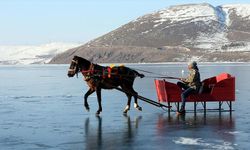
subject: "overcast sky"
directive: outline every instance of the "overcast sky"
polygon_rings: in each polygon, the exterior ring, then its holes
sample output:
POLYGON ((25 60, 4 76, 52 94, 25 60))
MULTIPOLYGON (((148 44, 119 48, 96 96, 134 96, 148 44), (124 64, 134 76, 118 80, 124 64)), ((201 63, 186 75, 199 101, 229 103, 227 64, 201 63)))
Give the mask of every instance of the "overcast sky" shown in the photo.
POLYGON ((240 3, 250 3, 250 0, 223 0, 219 1, 211 0, 202 1, 192 0, 0 0, 0 45, 15 45, 38 44, 54 42, 79 42, 84 43, 108 32, 130 21, 135 19, 140 16, 172 5, 188 3, 206 2, 215 6, 223 4, 240 3))

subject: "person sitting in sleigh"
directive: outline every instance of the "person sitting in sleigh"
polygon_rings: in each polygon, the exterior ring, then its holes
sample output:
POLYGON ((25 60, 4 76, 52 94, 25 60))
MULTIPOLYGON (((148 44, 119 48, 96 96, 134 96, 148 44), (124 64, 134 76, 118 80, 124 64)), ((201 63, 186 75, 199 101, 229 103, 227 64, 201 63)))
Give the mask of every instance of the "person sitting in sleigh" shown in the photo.
POLYGON ((181 82, 177 82, 177 85, 184 90, 181 94, 181 101, 182 99, 181 109, 176 113, 179 114, 185 114, 185 108, 186 98, 191 94, 193 94, 198 93, 201 86, 200 75, 199 70, 197 64, 197 62, 193 61, 188 64, 189 74, 190 75, 186 78, 183 78, 182 77, 181 82))

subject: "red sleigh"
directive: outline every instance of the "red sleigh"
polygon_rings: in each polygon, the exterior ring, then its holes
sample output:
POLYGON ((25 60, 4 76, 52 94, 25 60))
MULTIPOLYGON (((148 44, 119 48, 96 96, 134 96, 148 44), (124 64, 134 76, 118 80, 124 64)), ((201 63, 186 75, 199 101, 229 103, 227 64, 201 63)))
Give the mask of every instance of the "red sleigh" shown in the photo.
MULTIPOLYGON (((222 73, 220 75, 206 79, 202 81, 202 86, 199 91, 199 93, 190 95, 187 99, 187 102, 194 102, 194 110, 196 113, 197 103, 201 103, 204 109, 204 112, 206 112, 206 102, 219 102, 219 111, 221 111, 221 107, 224 102, 228 104, 230 112, 232 111, 232 101, 235 101, 235 77, 227 73, 222 73)), ((164 80, 155 80, 155 84, 159 103, 160 102, 164 102, 168 104, 170 107, 171 103, 174 103, 177 105, 177 110, 179 110, 179 104, 181 101, 181 94, 182 90, 175 84, 164 80)))

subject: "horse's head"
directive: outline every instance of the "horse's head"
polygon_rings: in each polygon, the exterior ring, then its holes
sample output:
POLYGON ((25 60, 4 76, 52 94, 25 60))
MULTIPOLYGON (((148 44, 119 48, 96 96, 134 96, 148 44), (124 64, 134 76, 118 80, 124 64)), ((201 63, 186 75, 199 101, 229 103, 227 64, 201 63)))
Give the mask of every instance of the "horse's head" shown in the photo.
POLYGON ((79 72, 79 58, 78 60, 79 57, 78 56, 74 56, 74 57, 71 62, 68 72, 68 77, 75 77, 73 76, 79 72))

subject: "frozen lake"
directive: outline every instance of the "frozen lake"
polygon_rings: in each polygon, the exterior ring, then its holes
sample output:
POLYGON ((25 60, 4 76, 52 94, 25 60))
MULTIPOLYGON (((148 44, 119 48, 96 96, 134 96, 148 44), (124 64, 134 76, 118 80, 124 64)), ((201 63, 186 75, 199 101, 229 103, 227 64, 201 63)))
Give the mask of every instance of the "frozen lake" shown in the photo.
MULTIPOLYGON (((236 77, 236 95, 237 99, 233 106, 234 111, 231 116, 227 111, 220 114, 217 112, 207 112, 206 116, 199 112, 195 118, 194 113, 189 113, 184 117, 178 117, 172 112, 170 117, 162 110, 141 101, 138 102, 142 107, 144 111, 140 112, 132 108, 126 117, 122 112, 126 104, 127 100, 126 96, 118 91, 103 91, 102 95, 103 111, 100 117, 96 117, 95 113, 97 109, 97 102, 95 94, 89 96, 90 112, 86 112, 83 106, 83 96, 87 89, 86 85, 81 75, 79 78, 68 78, 67 73, 68 65, 52 65, 10 66, 0 66, 0 149, 43 149, 119 149, 199 149, 249 149, 250 129, 250 64, 215 64, 211 65, 209 63, 199 65, 202 79, 216 75, 222 72, 228 72, 236 77)), ((185 69, 185 75, 187 75, 186 65, 180 64, 141 64, 139 65, 127 65, 131 67, 174 76, 182 76, 182 70, 185 69)), ((156 100, 156 94, 153 79, 147 78, 143 79, 137 78, 135 84, 135 88, 140 95, 156 100)), ((218 108, 218 104, 208 103, 207 108, 218 108)), ((187 104, 187 109, 191 109, 193 104, 187 104)))

